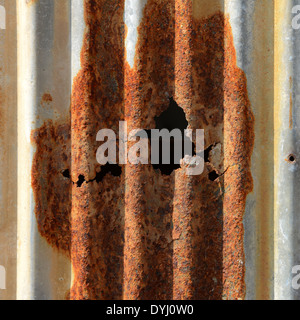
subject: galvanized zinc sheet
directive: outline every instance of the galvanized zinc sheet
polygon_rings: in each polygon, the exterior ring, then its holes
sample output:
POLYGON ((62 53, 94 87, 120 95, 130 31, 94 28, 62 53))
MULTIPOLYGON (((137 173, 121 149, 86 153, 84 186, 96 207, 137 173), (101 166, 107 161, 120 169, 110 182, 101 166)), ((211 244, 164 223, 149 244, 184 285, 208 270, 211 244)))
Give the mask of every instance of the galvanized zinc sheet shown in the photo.
MULTIPOLYGON (((295 268, 299 264, 298 173, 298 87, 299 31, 292 22, 297 12, 298 0, 166 0, 1 0, 0 4, 5 10, 5 29, 0 30, 0 115, 1 119, 0 232, 0 266, 5 279, 5 289, 0 288, 0 299, 299 299, 295 268), (120 121, 127 121, 127 129, 156 129, 164 112, 177 109, 182 113, 189 129, 205 129, 204 172, 199 175, 188 175, 185 167, 168 168, 146 164, 128 164, 122 161, 109 165, 100 165, 95 157, 100 144, 96 138, 99 129, 108 128, 118 132, 120 121)), ((174 113, 170 117, 174 129, 178 127, 174 113)), ((116 143, 120 150, 124 142, 119 135, 116 143)))

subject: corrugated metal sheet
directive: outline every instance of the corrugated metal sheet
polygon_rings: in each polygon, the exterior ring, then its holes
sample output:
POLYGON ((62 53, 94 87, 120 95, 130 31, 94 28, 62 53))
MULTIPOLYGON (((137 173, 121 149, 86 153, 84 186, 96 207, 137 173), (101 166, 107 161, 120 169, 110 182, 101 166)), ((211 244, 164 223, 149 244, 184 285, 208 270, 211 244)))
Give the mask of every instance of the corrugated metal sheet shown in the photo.
POLYGON ((300 264, 298 184, 299 177, 298 80, 300 31, 292 28, 293 8, 300 2, 289 0, 0 0, 6 15, 6 30, 0 30, 0 124, 1 128, 0 185, 0 266, 5 268, 6 291, 0 288, 0 299, 298 299, 300 295, 292 286, 294 266, 300 264), (118 164, 114 166, 101 166, 96 161, 97 132, 104 127, 118 131, 120 121, 127 120, 128 130, 141 128, 149 130, 156 128, 156 120, 174 101, 184 111, 189 129, 205 129, 205 168, 201 175, 190 177, 182 167, 167 175, 151 165, 118 164))

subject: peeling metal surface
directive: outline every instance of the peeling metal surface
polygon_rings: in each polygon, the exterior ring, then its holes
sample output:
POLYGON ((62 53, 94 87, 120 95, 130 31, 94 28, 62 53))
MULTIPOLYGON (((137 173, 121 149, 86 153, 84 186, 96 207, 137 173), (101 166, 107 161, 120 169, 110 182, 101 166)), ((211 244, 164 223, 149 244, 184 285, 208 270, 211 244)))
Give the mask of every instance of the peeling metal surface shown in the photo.
MULTIPOLYGON (((295 189, 298 165, 297 132, 297 34, 290 27, 291 9, 297 1, 289 1, 286 7, 280 1, 258 0, 47 0, 32 1, 20 0, 13 6, 3 2, 17 19, 10 32, 18 33, 18 66, 5 71, 11 77, 1 82, 1 126, 9 126, 18 113, 18 136, 13 132, 17 145, 1 161, 6 164, 13 157, 10 170, 18 167, 18 208, 16 212, 16 195, 4 195, 2 179, 0 184, 1 200, 10 199, 11 212, 15 212, 15 218, 8 219, 1 211, 0 222, 9 223, 10 231, 0 231, 0 240, 10 237, 18 256, 17 265, 13 255, 6 254, 10 262, 0 260, 0 265, 7 266, 17 274, 17 284, 2 297, 13 299, 70 299, 75 300, 136 299, 225 299, 238 300, 249 299, 298 298, 298 293, 291 289, 291 267, 297 263, 297 210, 295 189), (184 168, 178 168, 168 175, 150 165, 119 164, 114 166, 102 166, 96 162, 97 132, 104 127, 119 131, 119 121, 127 121, 129 131, 142 128, 148 130, 156 128, 156 120, 170 105, 173 100, 183 110, 189 129, 205 129, 205 169, 200 176, 187 176, 184 168), (11 89, 4 86, 18 87, 18 95, 3 108, 3 100, 11 89)), ((2 49, 14 50, 0 37, 0 68, 2 63, 2 49)), ((4 145, 8 147, 8 137, 0 135, 4 145)))

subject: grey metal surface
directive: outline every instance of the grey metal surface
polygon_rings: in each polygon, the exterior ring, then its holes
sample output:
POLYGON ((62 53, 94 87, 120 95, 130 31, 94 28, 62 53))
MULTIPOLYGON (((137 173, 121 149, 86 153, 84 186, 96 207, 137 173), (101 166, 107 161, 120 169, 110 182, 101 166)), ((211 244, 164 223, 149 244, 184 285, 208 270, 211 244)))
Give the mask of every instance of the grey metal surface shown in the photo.
POLYGON ((293 289, 291 285, 292 279, 295 275, 291 274, 294 266, 299 265, 300 260, 299 233, 300 222, 299 217, 300 208, 298 199, 299 199, 299 117, 299 68, 300 54, 299 56, 300 35, 299 30, 295 30, 289 22, 296 15, 292 13, 292 8, 300 3, 297 1, 288 1, 284 3, 278 1, 277 5, 278 11, 276 15, 276 49, 277 51, 275 63, 276 73, 277 77, 275 87, 275 157, 276 160, 275 167, 275 255, 274 259, 275 265, 275 286, 274 290, 276 299, 299 299, 300 296, 299 291, 293 289))

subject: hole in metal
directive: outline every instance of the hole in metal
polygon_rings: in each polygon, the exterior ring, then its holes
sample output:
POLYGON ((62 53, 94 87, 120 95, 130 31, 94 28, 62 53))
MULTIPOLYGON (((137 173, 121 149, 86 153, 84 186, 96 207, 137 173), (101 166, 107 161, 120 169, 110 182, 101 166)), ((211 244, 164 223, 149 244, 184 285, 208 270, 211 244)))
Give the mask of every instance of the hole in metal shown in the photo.
MULTIPOLYGON (((156 129, 163 130, 161 129, 166 129, 170 132, 175 129, 180 129, 182 136, 182 151, 181 160, 187 155, 193 156, 196 155, 195 150, 195 146, 193 142, 192 147, 192 154, 185 154, 184 149, 184 140, 189 138, 184 135, 184 131, 188 126, 188 122, 184 110, 180 107, 178 105, 174 99, 170 97, 170 101, 168 109, 163 112, 159 117, 155 117, 156 129)), ((170 140, 170 164, 162 164, 162 150, 163 146, 162 139, 160 139, 159 144, 159 156, 160 154, 159 164, 154 164, 152 165, 155 170, 159 169, 163 175, 171 175, 173 171, 180 168, 180 164, 177 164, 174 158, 174 151, 175 145, 173 136, 170 140)), ((148 130, 147 132, 149 140, 151 137, 151 130, 148 130)))
POLYGON ((286 160, 291 163, 297 162, 296 161, 296 157, 292 154, 290 154, 286 160))
POLYGON ((82 175, 80 175, 76 184, 77 184, 77 187, 81 187, 84 182, 88 183, 96 181, 98 183, 100 183, 109 172, 112 176, 121 176, 122 172, 122 168, 119 165, 115 164, 110 164, 108 163, 104 165, 100 167, 102 168, 101 169, 100 172, 97 173, 95 178, 91 180, 87 181, 86 181, 84 176, 82 175))
POLYGON ((62 175, 66 178, 70 179, 70 173, 69 169, 67 169, 63 171, 62 175))
POLYGON ((209 173, 209 179, 212 181, 214 181, 218 179, 219 177, 219 176, 216 171, 213 171, 209 173))

